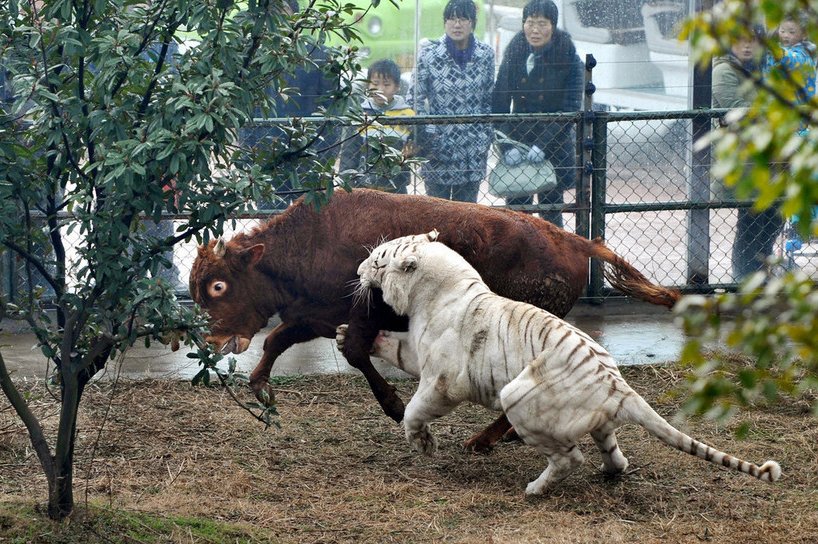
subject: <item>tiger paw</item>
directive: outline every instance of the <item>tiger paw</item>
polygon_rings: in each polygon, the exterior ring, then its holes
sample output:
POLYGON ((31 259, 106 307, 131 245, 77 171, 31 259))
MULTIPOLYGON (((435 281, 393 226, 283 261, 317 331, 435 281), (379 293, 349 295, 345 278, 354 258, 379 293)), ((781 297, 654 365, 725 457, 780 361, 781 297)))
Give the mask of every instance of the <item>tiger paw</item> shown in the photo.
MULTIPOLYGON (((390 338, 390 331, 380 331, 377 336, 370 351, 370 355, 382 358, 391 363, 393 358, 392 353, 398 351, 399 338, 390 338)), ((338 351, 343 352, 346 339, 349 333, 349 324, 340 324, 336 329, 336 334, 335 338, 338 351)))
POLYGON ((431 432, 428 425, 424 425, 420 430, 414 431, 407 431, 406 436, 410 445, 414 450, 426 455, 432 455, 437 451, 438 445, 436 437, 431 432))
POLYGON ((531 482, 526 486, 525 495, 529 497, 539 496, 544 494, 548 488, 548 486, 537 480, 531 482))
POLYGON ((603 462, 600 466, 600 470, 607 476, 613 477, 620 475, 627 469, 629 465, 627 459, 622 456, 621 460, 607 464, 603 462))
POLYGON ((390 331, 381 330, 375 338, 371 352, 371 355, 382 359, 399 368, 400 339, 392 334, 390 331))
POLYGON ((615 476, 623 473, 628 468, 629 464, 628 460, 617 446, 614 450, 607 454, 602 456, 603 458, 603 462, 600 468, 603 473, 608 476, 615 476))

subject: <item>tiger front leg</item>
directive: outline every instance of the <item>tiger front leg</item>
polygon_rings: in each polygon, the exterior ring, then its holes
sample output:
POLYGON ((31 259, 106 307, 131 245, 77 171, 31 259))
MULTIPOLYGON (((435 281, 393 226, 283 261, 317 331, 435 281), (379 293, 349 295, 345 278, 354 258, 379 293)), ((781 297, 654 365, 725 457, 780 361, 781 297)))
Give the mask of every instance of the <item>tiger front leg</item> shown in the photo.
POLYGON ((407 441, 414 450, 427 455, 433 455, 437 450, 437 439, 432 433, 429 426, 430 422, 447 414, 453 410, 456 405, 446 398, 435 386, 435 381, 429 382, 421 380, 421 384, 415 394, 407 405, 404 416, 404 424, 407 441))
MULTIPOLYGON (((406 340, 407 334, 380 330, 374 341, 369 354, 383 359, 397 368, 401 368, 400 361, 400 353, 404 350, 400 346, 401 340, 406 340)), ((349 324, 342 324, 336 327, 336 346, 338 350, 343 353, 349 333, 349 324)))

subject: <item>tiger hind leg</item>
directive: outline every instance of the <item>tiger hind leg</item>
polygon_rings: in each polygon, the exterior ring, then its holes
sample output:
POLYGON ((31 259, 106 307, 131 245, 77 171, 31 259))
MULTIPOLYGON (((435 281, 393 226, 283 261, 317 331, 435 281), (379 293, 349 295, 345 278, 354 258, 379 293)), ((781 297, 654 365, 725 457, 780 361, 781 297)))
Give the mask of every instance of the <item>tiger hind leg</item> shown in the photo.
POLYGON ((539 446, 537 449, 546 455, 548 459, 548 466, 538 478, 528 484, 525 491, 526 495, 541 495, 549 488, 558 483, 564 479, 584 462, 584 456, 575 444, 571 444, 564 447, 555 448, 539 446))
POLYGON ((628 466, 628 461, 622 452, 618 445, 614 429, 598 429, 590 433, 601 454, 602 460, 601 470, 606 474, 611 475, 622 473, 628 466))

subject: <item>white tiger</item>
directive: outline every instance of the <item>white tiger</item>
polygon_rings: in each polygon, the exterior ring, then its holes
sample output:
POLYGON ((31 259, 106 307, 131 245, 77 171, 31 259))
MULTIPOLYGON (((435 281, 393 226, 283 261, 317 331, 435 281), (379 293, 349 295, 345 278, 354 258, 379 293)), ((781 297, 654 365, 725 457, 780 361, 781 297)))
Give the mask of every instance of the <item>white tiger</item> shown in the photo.
MULTIPOLYGON (((778 463, 770 460, 760 466, 736 458, 697 441, 674 428, 650 407, 646 401, 626 384, 610 354, 582 331, 538 307, 504 298, 491 292, 474 269, 459 254, 436 241, 437 231, 428 234, 399 238, 377 246, 357 270, 360 277, 359 296, 366 297, 370 288, 382 288, 383 298, 397 313, 411 317, 408 335, 381 335, 376 343, 377 355, 419 377, 419 386, 405 410, 404 422, 407 441, 416 449, 429 455, 437 449, 436 439, 430 431, 429 423, 453 410, 460 403, 467 400, 504 411, 520 437, 546 455, 548 462, 546 470, 526 487, 526 494, 539 494, 566 477, 585 460, 576 443, 584 435, 590 433, 602 455, 602 471, 613 474, 623 472, 629 464, 616 442, 615 429, 626 423, 635 423, 676 449, 770 482, 778 480, 782 472, 778 463)), ((343 340, 344 328, 339 328, 339 340, 343 340)))

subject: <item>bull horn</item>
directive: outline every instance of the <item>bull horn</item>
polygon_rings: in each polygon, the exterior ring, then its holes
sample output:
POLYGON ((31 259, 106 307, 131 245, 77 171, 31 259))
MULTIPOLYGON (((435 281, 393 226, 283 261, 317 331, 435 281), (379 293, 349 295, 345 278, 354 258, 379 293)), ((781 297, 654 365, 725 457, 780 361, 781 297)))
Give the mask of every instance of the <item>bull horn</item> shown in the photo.
POLYGON ((223 258, 225 254, 226 249, 224 239, 220 237, 215 245, 213 250, 214 254, 217 258, 223 258))

